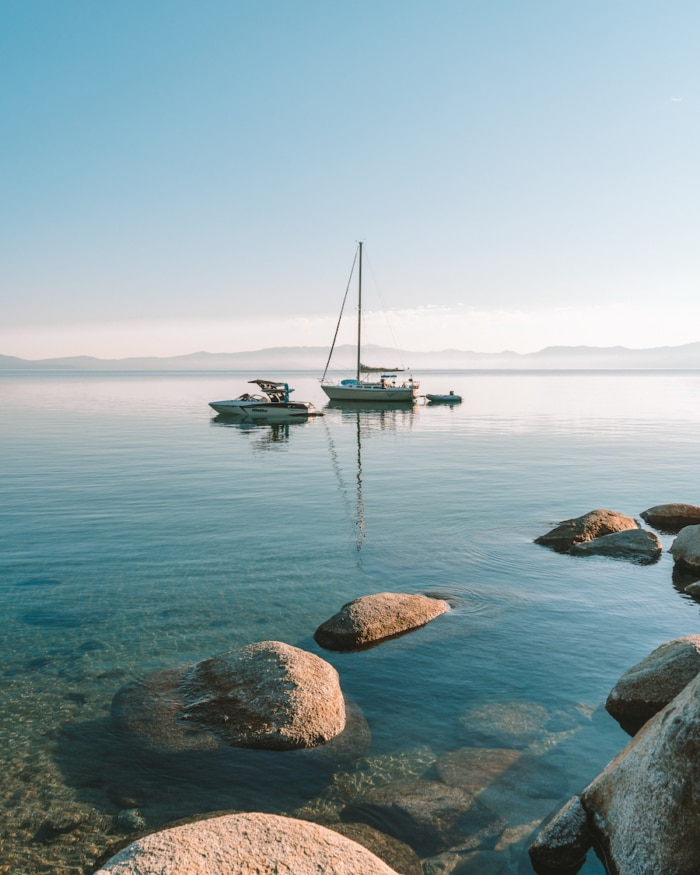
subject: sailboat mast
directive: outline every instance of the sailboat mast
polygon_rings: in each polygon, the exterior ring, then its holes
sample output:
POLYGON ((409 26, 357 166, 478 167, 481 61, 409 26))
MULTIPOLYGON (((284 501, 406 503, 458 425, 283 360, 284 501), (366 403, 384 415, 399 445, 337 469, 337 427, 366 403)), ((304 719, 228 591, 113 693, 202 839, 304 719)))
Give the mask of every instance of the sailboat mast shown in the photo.
POLYGON ((362 262, 363 242, 359 241, 358 286, 358 316, 357 339, 357 360, 356 379, 359 384, 360 380, 361 362, 361 328, 362 306, 362 262))

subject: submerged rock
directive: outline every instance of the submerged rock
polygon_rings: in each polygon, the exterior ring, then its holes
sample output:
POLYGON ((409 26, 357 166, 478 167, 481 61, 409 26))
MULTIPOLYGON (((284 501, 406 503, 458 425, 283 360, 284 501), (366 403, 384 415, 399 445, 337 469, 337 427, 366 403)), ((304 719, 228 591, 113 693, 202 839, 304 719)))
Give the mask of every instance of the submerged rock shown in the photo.
POLYGON ((510 702, 496 702, 473 706, 468 709, 459 716, 459 722, 467 731, 470 744, 474 746, 497 748, 511 748, 534 751, 547 749, 574 732, 579 726, 574 720, 558 721, 544 706, 533 702, 512 701, 510 702))
POLYGON ((339 612, 319 626, 314 637, 320 646, 333 650, 359 650, 427 624, 431 620, 451 609, 447 601, 426 596, 395 593, 379 593, 358 598, 344 605, 339 612))
POLYGON ((143 746, 158 752, 214 749, 222 745, 279 750, 312 748, 330 741, 343 731, 346 722, 345 705, 336 670, 318 656, 280 642, 269 641, 250 645, 183 668, 157 672, 118 691, 112 703, 112 716, 116 725, 138 739, 143 746))
POLYGON ((660 504, 643 511, 640 515, 647 523, 660 531, 670 533, 676 533, 686 526, 700 524, 700 507, 692 504, 682 503, 660 504))
POLYGON ((683 569, 695 572, 700 570, 700 525, 692 525, 682 529, 675 539, 670 550, 675 563, 683 569))
POLYGON ((662 545, 657 535, 652 532, 641 529, 631 529, 602 536, 592 540, 572 545, 569 551, 572 555, 595 555, 631 561, 643 564, 651 563, 657 561, 662 552, 662 545))
POLYGON ((700 858, 700 832, 697 826, 700 819, 700 675, 693 680, 661 711, 646 724, 623 750, 584 791, 581 798, 594 834, 603 847, 612 871, 618 875, 649 873, 656 875, 692 875, 697 872, 700 858))
POLYGON ((366 824, 335 822, 327 827, 366 848, 382 860, 400 875, 423 875, 423 868, 419 857, 409 845, 366 824))
POLYGON ((622 675, 609 695, 605 704, 606 709, 627 731, 634 733, 649 719, 668 704, 700 672, 700 635, 691 635, 664 643, 622 675))
POLYGON ((614 533, 638 528, 637 522, 633 519, 617 512, 605 509, 597 509, 578 517, 566 520, 561 523, 549 532, 537 538, 534 542, 554 549, 559 552, 566 552, 575 544, 591 541, 597 538, 614 533))
POLYGON ((480 802, 474 794, 438 781, 422 780, 405 780, 372 789, 353 803, 346 806, 340 814, 343 821, 366 823, 409 844, 422 856, 431 856, 467 841, 473 842, 475 847, 488 836, 491 841, 502 832, 506 824, 504 820, 480 802))
POLYGON ((140 838, 118 853, 99 870, 96 875, 216 875, 276 875, 283 872, 299 875, 355 875, 397 875, 396 871, 364 847, 337 832, 312 823, 269 814, 249 813, 216 817, 168 829, 140 838))

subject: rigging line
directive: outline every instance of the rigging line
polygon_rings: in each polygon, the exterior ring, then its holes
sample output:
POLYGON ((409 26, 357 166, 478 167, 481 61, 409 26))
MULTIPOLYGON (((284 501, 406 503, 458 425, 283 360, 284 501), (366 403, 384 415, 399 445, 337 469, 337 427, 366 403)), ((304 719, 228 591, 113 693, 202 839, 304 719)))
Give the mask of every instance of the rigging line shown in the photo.
POLYGON ((336 327, 328 358, 321 381, 325 380, 327 372, 334 350, 348 294, 357 259, 359 249, 359 245, 356 250, 344 296, 338 321, 336 327))

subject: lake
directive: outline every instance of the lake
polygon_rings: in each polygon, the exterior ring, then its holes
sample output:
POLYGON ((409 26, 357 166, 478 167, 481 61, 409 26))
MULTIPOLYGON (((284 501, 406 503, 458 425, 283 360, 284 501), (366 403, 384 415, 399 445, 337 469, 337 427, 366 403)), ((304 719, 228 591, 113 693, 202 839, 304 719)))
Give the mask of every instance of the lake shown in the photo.
MULTIPOLYGON (((526 848, 538 822, 588 783, 629 740, 602 705, 620 675, 664 641, 699 631, 698 605, 672 583, 671 536, 661 535, 665 552, 655 565, 559 555, 532 542, 563 519, 604 507, 635 517, 655 503, 699 501, 700 372, 483 372, 423 373, 421 391, 463 394, 462 405, 372 409, 329 408, 314 374, 262 375, 290 379, 295 400, 311 400, 327 415, 292 425, 238 425, 216 417, 207 402, 240 395, 257 373, 1 373, 0 384, 1 693, 0 872, 89 874, 104 855, 144 831, 210 811, 269 810, 330 822, 346 807, 361 805, 366 792, 401 781, 435 783, 464 748, 527 750, 529 770, 493 798, 508 826, 488 847, 491 872, 532 873, 526 848), (360 756, 322 767, 267 752, 210 757, 149 757, 111 725, 110 704, 116 691, 136 678, 263 640, 278 640, 312 651, 336 666, 344 693, 363 712, 372 740, 360 756), (314 629, 353 597, 384 591, 441 594, 454 608, 423 628, 356 654, 324 652, 313 640, 314 629)), ((581 873, 604 872, 591 851, 581 873)), ((416 849, 424 858, 441 852, 427 843, 416 849)))

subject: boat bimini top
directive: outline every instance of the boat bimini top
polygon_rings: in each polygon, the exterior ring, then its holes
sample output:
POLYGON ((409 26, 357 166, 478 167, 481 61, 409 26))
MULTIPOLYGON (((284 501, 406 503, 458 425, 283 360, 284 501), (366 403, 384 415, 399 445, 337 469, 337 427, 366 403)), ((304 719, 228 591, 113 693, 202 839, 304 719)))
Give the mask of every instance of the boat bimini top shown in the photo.
POLYGON ((271 402, 276 403, 289 402, 289 396, 293 390, 289 388, 288 384, 283 382, 277 382, 261 379, 256 379, 248 382, 258 385, 263 392, 268 396, 271 402))

